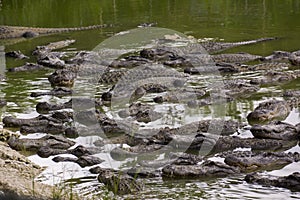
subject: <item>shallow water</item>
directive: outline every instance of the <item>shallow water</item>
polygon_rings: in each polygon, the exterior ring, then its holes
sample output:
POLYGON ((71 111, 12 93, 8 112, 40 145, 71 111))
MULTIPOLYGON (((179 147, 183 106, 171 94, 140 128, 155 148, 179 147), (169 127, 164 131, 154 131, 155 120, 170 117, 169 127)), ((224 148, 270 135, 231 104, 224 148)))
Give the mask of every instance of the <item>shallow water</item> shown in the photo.
MULTIPOLYGON (((207 38, 220 39, 224 41, 235 41, 252 39, 264 37, 278 37, 278 40, 231 49, 226 52, 245 52, 261 55, 267 55, 276 50, 294 51, 300 49, 300 0, 288 0, 284 1, 276 0, 228 0, 224 1, 214 0, 205 0, 199 1, 193 0, 183 1, 171 0, 155 1, 149 0, 141 1, 137 0, 123 1, 119 0, 57 1, 29 0, 18 1, 2 0, 0 6, 0 24, 9 25, 44 27, 69 27, 86 26, 96 24, 107 24, 111 27, 98 30, 65 33, 56 35, 52 35, 21 41, 14 40, 0 41, 6 51, 19 50, 28 55, 36 46, 68 38, 77 39, 76 43, 71 46, 72 50, 91 50, 104 40, 116 33, 133 29, 143 22, 157 22, 157 26, 170 29, 199 38, 207 38)), ((149 179, 143 180, 147 187, 137 196, 129 196, 119 198, 138 199, 300 199, 300 193, 295 193, 285 189, 246 184, 243 180, 244 176, 239 176, 209 180, 173 180, 149 179)), ((0 85, 1 94, 9 104, 1 110, 2 116, 12 115, 21 118, 30 118, 39 115, 35 110, 36 102, 66 102, 70 97, 61 98, 45 96, 36 98, 28 97, 32 91, 44 91, 52 89, 46 77, 54 70, 46 70, 33 73, 5 73, 6 81, 0 85)), ((54 163, 51 158, 46 159, 33 155, 28 158, 41 165, 50 167, 38 178, 48 184, 55 184, 67 179, 75 183, 75 190, 80 191, 88 196, 97 194, 101 197, 105 188, 95 180, 95 176, 88 172, 88 167, 81 169, 77 164, 67 163, 54 163)), ((262 88, 254 95, 249 98, 242 98, 221 106, 225 113, 222 117, 229 119, 235 119, 241 122, 247 122, 246 117, 260 102, 271 98, 282 99, 282 90, 300 88, 300 79, 288 83, 262 88)), ((163 119, 146 124, 142 124, 143 128, 160 127, 167 125, 175 127, 195 120, 213 118, 213 114, 217 113, 219 107, 204 107, 196 111, 191 110, 183 105, 166 104, 162 105, 156 105, 156 109, 166 114, 163 119), (172 111, 172 117, 168 114, 172 111)), ((99 166, 118 168, 126 163, 123 161, 114 161, 107 152, 114 147, 108 144, 98 156, 106 161, 99 166)), ((284 175, 299 170, 299 163, 293 163, 280 170, 266 172, 276 175, 284 175)), ((295 125, 300 122, 299 109, 294 109, 284 121, 295 125)), ((88 146, 92 146, 94 141, 98 140, 100 136, 78 137, 75 142, 88 146)), ((208 77, 204 76, 200 77, 195 76, 190 84, 202 86, 208 77)), ((18 66, 25 62, 11 59, 6 59, 6 68, 18 66)), ((254 73, 233 74, 232 78, 241 78, 246 79, 258 75, 254 73)), ((249 130, 240 130, 238 134, 243 137, 251 137, 249 130)), ((42 137, 42 133, 28 135, 23 137, 42 137)), ((144 102, 149 102, 153 96, 149 95, 143 98, 144 102)), ((299 145, 289 150, 300 152, 299 145)), ((116 115, 108 108, 104 108, 112 116, 116 115)), ((35 61, 32 57, 30 61, 35 61)))

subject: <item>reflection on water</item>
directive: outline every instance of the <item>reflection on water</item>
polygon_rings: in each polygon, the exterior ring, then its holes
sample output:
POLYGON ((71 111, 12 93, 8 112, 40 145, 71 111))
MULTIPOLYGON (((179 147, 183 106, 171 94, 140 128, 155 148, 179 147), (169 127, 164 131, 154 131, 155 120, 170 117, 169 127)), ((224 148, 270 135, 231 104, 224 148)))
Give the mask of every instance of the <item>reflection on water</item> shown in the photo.
MULTIPOLYGON (((260 55, 267 55, 276 50, 294 51, 300 48, 299 34, 300 30, 300 2, 296 0, 281 1, 277 0, 229 0, 225 1, 211 0, 204 0, 200 1, 190 0, 185 1, 171 0, 154 1, 150 0, 141 1, 137 0, 124 1, 120 0, 90 0, 86 1, 74 0, 57 1, 29 0, 18 1, 2 0, 0 6, 0 24, 26 26, 49 27, 73 27, 97 24, 112 24, 112 27, 96 30, 66 33, 25 40, 16 40, 0 41, 3 44, 13 44, 5 46, 6 51, 20 50, 27 55, 31 55, 32 50, 38 45, 69 38, 76 39, 77 43, 72 46, 73 50, 92 49, 105 39, 116 33, 129 30, 144 22, 157 22, 159 27, 169 28, 199 38, 223 39, 225 41, 236 41, 264 37, 277 36, 281 39, 264 43, 232 49, 226 52, 239 52, 243 51, 260 55)), ((145 179, 146 188, 137 196, 125 196, 129 199, 288 199, 300 199, 300 194, 291 192, 286 189, 259 186, 245 183, 241 174, 233 177, 209 180, 178 180, 145 179)), ((218 107, 206 106, 196 109, 189 108, 184 105, 173 104, 155 105, 155 110, 165 113, 164 118, 147 124, 143 124, 144 128, 171 126, 176 127, 192 121, 212 118, 212 112, 217 113, 218 108, 225 109, 226 117, 247 123, 246 116, 262 101, 273 98, 282 99, 282 90, 293 89, 299 89, 300 79, 284 84, 261 88, 257 93, 248 98, 241 98, 218 107)), ((34 109, 37 102, 65 102, 69 99, 45 96, 36 98, 28 97, 32 91, 43 91, 52 89, 46 77, 54 70, 50 69, 33 73, 14 73, 6 72, 6 81, 0 84, 1 94, 9 104, 1 112, 2 116, 11 115, 23 118, 35 117, 39 114, 34 109)), ((103 195, 104 186, 98 183, 95 178, 88 171, 89 167, 82 169, 76 164, 68 163, 55 163, 49 158, 41 158, 33 154, 30 159, 43 166, 50 166, 39 179, 49 184, 53 184, 65 179, 76 182, 75 190, 88 195, 103 195)), ((108 144, 98 156, 105 160, 100 166, 117 168, 127 161, 114 161, 107 152, 115 146, 108 144)), ((276 175, 285 175, 295 171, 299 171, 299 163, 293 163, 281 169, 269 173, 276 175)), ((293 109, 285 121, 292 124, 300 123, 299 109, 293 109)), ((76 143, 91 147, 98 136, 76 138, 76 143)), ((203 87, 211 77, 204 76, 194 77, 190 84, 203 87)), ((224 79, 231 78, 248 79, 259 75, 255 72, 224 76, 224 79)), ((7 69, 24 64, 23 60, 6 59, 7 69)), ((250 131, 245 129, 234 134, 243 137, 251 137, 250 131)), ((142 101, 147 102, 152 101, 153 95, 143 97, 142 101)), ((295 152, 300 152, 299 145, 288 150, 295 152)), ((33 134, 26 137, 41 137, 41 134, 33 134)), ((33 57, 28 62, 36 62, 33 57)))

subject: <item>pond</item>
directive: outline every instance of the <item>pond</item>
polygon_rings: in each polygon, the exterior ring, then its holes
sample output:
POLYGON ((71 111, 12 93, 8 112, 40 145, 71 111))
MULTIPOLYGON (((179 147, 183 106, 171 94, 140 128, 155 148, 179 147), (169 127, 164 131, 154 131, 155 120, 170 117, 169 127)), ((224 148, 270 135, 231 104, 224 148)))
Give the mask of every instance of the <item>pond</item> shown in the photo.
MULTIPOLYGON (((228 42, 248 40, 269 37, 277 37, 278 39, 253 45, 239 47, 227 50, 226 53, 243 52, 264 56, 270 55, 274 50, 295 51, 300 49, 300 1, 296 0, 189 0, 184 1, 174 0, 163 0, 159 1, 147 0, 85 0, 63 0, 59 1, 41 0, 0 0, 0 25, 6 25, 40 27, 79 27, 100 24, 107 24, 106 28, 53 34, 30 39, 18 39, 0 40, 0 45, 4 46, 5 52, 16 50, 20 50, 26 55, 30 55, 36 46, 70 38, 76 40, 69 50, 92 50, 104 41, 118 33, 136 29, 138 25, 145 23, 155 23, 157 27, 164 28, 196 38, 218 40, 228 42)), ((207 180, 162 180, 161 178, 145 179, 146 188, 138 196, 130 195, 119 198, 138 199, 300 199, 300 193, 290 191, 286 189, 246 184, 243 174, 231 177, 207 180)), ((1 111, 2 117, 10 115, 21 118, 30 118, 38 115, 35 109, 36 104, 43 101, 52 102, 65 102, 68 98, 60 98, 47 96, 35 98, 30 96, 31 92, 51 90, 51 86, 46 78, 52 73, 53 69, 41 70, 43 71, 12 73, 5 71, 6 80, 0 84, 1 96, 9 103, 1 111)), ((34 154, 28 157, 38 164, 49 167, 40 179, 46 183, 53 184, 63 180, 72 179, 68 182, 77 182, 74 189, 88 196, 97 195, 101 196, 105 188, 98 183, 95 177, 89 173, 87 169, 81 169, 77 164, 57 164, 48 159, 43 159, 34 154)), ((282 99, 282 91, 289 89, 299 89, 300 83, 299 78, 286 84, 280 84, 262 88, 249 98, 241 98, 224 105, 225 118, 247 123, 246 116, 262 101, 273 98, 282 99)), ((112 160, 105 151, 98 155, 106 161, 100 166, 117 168, 124 163, 112 160)), ((299 169, 300 164, 293 163, 280 170, 270 172, 274 174, 286 175, 299 169)), ((294 124, 300 123, 299 109, 295 108, 284 121, 294 124)), ((205 107, 197 113, 196 117, 206 119, 212 118, 212 112, 218 112, 209 107, 205 107)), ((99 137, 94 136, 90 137, 80 137, 75 140, 78 144, 90 145, 99 137)), ((6 58, 6 69, 22 65, 26 61, 6 58)), ((180 114, 185 111, 185 107, 173 105, 168 105, 155 108, 159 110, 166 110, 170 107, 180 114)), ((247 73, 243 74, 233 74, 230 78, 246 79, 258 75, 254 73, 247 73)), ((154 123, 144 124, 145 127, 163 127, 164 121, 154 123)), ((195 120, 193 115, 185 114, 185 121, 190 122, 195 120)), ((179 120, 174 126, 182 125, 181 116, 176 116, 174 120, 179 120)), ((42 133, 28 135, 23 137, 40 137, 42 133)), ((249 136, 249 130, 241 130, 242 135, 249 136)), ((289 150, 300 152, 298 145, 289 150)), ((36 62, 35 58, 31 55, 30 62, 36 62)), ((202 84, 194 81, 193 85, 200 86, 202 84)), ((148 101, 147 96, 143 101, 148 101)), ((109 112, 108 108, 102 108, 109 112)))

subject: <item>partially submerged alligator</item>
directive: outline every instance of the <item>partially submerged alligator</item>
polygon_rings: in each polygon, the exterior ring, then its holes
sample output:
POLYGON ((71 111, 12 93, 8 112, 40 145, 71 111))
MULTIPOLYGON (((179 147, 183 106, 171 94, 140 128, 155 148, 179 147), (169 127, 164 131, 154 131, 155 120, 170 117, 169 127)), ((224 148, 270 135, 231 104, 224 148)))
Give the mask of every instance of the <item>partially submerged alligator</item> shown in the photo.
POLYGON ((292 191, 299 192, 300 190, 300 174, 299 172, 295 172, 287 176, 275 176, 267 174, 256 173, 248 174, 245 178, 245 180, 247 183, 258 184, 265 186, 272 186, 286 188, 291 190, 292 191))
POLYGON ((19 38, 23 37, 26 38, 36 37, 36 36, 45 34, 58 33, 73 31, 80 31, 85 30, 96 29, 106 27, 106 25, 95 25, 93 26, 80 27, 70 28, 44 28, 30 27, 10 26, 0 26, 0 39, 19 38))

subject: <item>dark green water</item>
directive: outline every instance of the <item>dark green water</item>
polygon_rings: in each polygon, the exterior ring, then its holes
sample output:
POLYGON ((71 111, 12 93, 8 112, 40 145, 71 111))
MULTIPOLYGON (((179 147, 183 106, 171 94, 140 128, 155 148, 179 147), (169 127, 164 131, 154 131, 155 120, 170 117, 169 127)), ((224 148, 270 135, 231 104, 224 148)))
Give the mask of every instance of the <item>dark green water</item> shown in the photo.
MULTIPOLYGON (((300 0, 169 0, 53 0, 2 0, 0 6, 0 25, 7 25, 41 27, 70 27, 87 26, 97 24, 106 24, 111 26, 102 29, 67 33, 46 36, 20 41, 14 40, 0 41, 5 47, 5 51, 20 50, 28 56, 36 46, 68 38, 76 39, 76 43, 71 47, 80 50, 91 50, 102 41, 116 33, 136 28, 139 24, 147 22, 156 22, 158 27, 168 28, 198 38, 210 38, 221 39, 225 41, 236 41, 267 37, 278 37, 278 40, 233 49, 227 52, 244 51, 260 55, 267 55, 276 50, 294 51, 300 49, 300 0)), ((293 199, 300 198, 300 193, 293 193, 288 190, 276 188, 266 188, 258 186, 249 185, 243 182, 241 177, 236 177, 203 182, 195 180, 191 181, 178 181, 164 182, 160 180, 146 180, 147 188, 139 198, 152 199, 269 199, 293 199)), ((42 89, 46 90, 51 88, 47 80, 47 76, 52 70, 33 73, 6 73, 7 81, 1 85, 1 95, 8 101, 8 105, 2 112, 6 115, 11 114, 20 117, 36 116, 35 107, 37 101, 60 101, 53 97, 30 98, 29 94, 33 91, 42 89)), ((288 84, 275 86, 255 95, 251 101, 246 100, 230 103, 226 109, 229 117, 244 121, 246 114, 252 110, 259 102, 268 97, 275 97, 280 96, 280 90, 288 88, 293 89, 299 88, 300 84, 299 79, 288 84)), ((25 62, 11 59, 6 59, 7 68, 18 66, 25 62)), ((300 123, 299 111, 295 110, 288 120, 294 123, 300 123)), ((95 182, 92 181, 84 187, 93 190, 95 182)))

